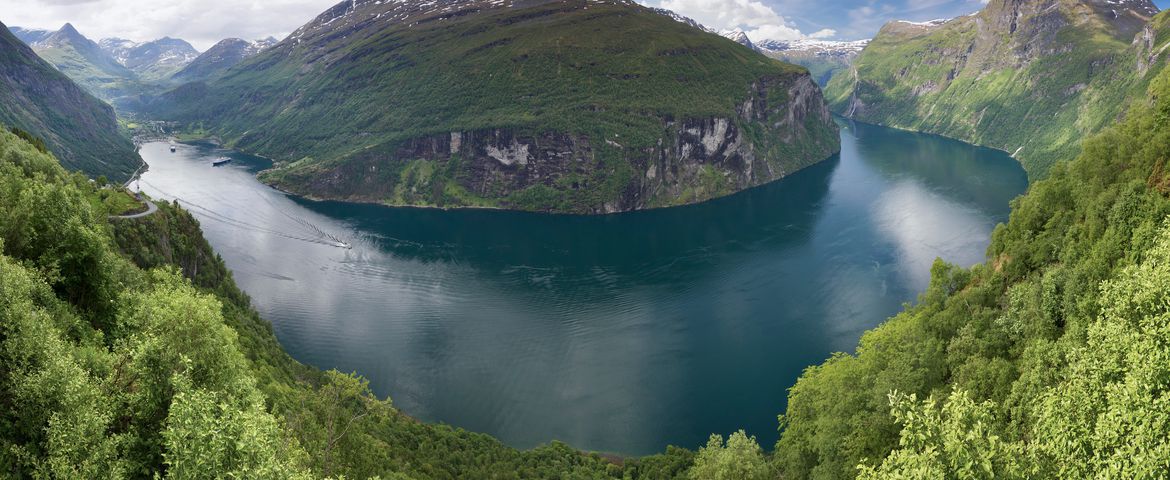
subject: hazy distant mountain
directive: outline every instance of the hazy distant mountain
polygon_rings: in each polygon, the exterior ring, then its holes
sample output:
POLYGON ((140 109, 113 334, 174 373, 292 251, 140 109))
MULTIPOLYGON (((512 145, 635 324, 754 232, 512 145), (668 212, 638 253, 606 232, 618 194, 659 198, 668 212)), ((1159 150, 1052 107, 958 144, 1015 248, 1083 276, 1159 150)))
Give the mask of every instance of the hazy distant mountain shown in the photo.
POLYGON ((183 82, 200 81, 215 77, 221 74, 229 68, 277 43, 276 38, 270 37, 263 40, 252 42, 237 38, 231 38, 220 41, 205 52, 192 60, 172 76, 173 80, 183 82))
POLYGON ((99 46, 122 65, 128 68, 144 80, 157 80, 167 78, 185 67, 199 56, 199 52, 186 41, 167 37, 156 40, 140 43, 118 38, 107 38, 100 41, 99 46))
MULTIPOLYGON (((50 149, 67 168, 81 170, 93 176, 104 175, 116 180, 124 180, 141 162, 132 143, 121 135, 112 108, 88 93, 39 56, 0 23, 0 123, 21 128, 44 140, 50 149)), ((53 48, 71 48, 76 43, 82 43, 76 38, 56 38, 53 48)))
POLYGON ((49 30, 41 29, 27 29, 20 27, 13 26, 8 29, 19 39, 26 44, 31 45, 37 42, 41 41, 50 36, 53 32, 49 30))
POLYGON ((30 45, 37 54, 80 85, 99 97, 109 100, 136 89, 136 74, 121 64, 98 45, 78 32, 71 24, 67 23, 61 29, 46 36, 30 45))
POLYGON ((824 40, 801 39, 788 41, 766 40, 754 43, 758 50, 770 57, 780 60, 805 66, 813 75, 822 86, 827 85, 834 75, 847 69, 870 41, 866 40, 844 42, 824 40))

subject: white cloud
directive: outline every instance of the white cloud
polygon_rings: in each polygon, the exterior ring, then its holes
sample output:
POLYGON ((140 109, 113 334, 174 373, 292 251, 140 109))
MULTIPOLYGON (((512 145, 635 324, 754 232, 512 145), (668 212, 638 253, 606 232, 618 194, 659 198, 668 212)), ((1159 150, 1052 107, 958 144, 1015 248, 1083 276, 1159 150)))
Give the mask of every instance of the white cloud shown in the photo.
POLYGON ((168 36, 185 39, 201 51, 223 38, 238 37, 252 40, 272 36, 282 38, 332 5, 339 0, 173 0, 169 1, 149 0, 0 0, 0 20, 7 25, 54 30, 69 21, 82 33, 95 41, 105 37, 118 37, 142 41, 168 36))
POLYGON ((804 34, 794 24, 778 13, 771 7, 757 0, 664 0, 652 1, 642 0, 649 5, 668 9, 693 19, 713 29, 720 30, 742 29, 753 41, 769 39, 778 40, 794 40, 804 38, 826 38, 834 36, 837 32, 832 29, 823 29, 812 34, 804 34))

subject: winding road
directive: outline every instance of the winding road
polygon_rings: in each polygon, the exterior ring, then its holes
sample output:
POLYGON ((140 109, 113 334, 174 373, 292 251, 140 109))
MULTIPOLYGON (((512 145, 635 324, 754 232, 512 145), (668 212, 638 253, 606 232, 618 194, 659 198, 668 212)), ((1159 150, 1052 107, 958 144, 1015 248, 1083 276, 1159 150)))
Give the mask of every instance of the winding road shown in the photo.
POLYGON ((134 214, 124 215, 112 215, 108 218, 115 219, 134 219, 148 216, 159 210, 156 204, 144 196, 140 193, 135 193, 134 196, 140 201, 144 202, 148 207, 146 211, 134 214))

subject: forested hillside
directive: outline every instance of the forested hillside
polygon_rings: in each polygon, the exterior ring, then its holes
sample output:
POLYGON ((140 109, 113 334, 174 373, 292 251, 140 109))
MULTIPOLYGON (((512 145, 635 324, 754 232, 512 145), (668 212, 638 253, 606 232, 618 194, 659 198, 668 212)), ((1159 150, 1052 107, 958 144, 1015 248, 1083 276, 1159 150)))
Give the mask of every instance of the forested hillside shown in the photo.
POLYGON ((1036 183, 1014 203, 1009 223, 996 228, 986 263, 968 269, 939 262, 932 268, 932 283, 915 305, 864 336, 854 355, 838 354, 822 365, 809 368, 791 391, 774 462, 785 478, 852 478, 860 473, 867 478, 1163 478, 1170 474, 1170 405, 1165 394, 1170 385, 1170 173, 1170 75, 1164 72, 1150 82, 1147 101, 1136 101, 1123 122, 1088 139, 1076 161, 1055 163, 1048 179, 1036 183))
POLYGON ((991 0, 980 12, 942 22, 915 23, 898 21, 887 23, 853 63, 852 71, 835 76, 826 88, 826 98, 835 112, 865 122, 944 135, 1012 153, 1021 162, 1031 179, 1043 178, 1054 163, 1075 158, 1083 138, 1115 123, 1133 99, 1142 99, 1150 80, 1166 66, 1166 46, 1170 39, 1169 17, 1148 0, 991 0))

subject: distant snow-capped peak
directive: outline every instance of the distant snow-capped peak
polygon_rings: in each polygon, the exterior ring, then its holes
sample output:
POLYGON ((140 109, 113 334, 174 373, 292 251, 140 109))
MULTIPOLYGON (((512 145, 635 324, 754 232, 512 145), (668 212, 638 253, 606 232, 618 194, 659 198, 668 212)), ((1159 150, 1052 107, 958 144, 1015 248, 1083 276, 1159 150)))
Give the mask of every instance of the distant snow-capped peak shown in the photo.
POLYGON ((722 36, 754 50, 756 47, 745 32, 737 27, 736 29, 726 30, 718 33, 722 36))
POLYGON ((839 41, 812 39, 784 40, 769 40, 761 40, 756 44, 758 48, 769 51, 781 53, 786 52, 815 54, 820 55, 847 55, 859 53, 868 44, 870 40, 844 41, 839 41))

